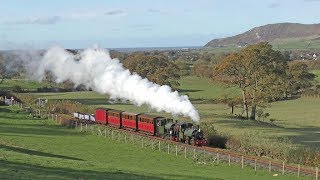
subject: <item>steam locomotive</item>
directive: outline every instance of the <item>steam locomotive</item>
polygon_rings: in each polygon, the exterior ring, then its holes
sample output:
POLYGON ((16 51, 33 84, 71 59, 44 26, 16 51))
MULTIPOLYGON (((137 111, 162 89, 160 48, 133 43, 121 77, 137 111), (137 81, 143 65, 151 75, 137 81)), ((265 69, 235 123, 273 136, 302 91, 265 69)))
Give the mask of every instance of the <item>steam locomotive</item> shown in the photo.
POLYGON ((192 144, 198 146, 205 146, 207 143, 203 133, 198 126, 193 125, 192 123, 184 122, 173 121, 173 119, 168 119, 164 117, 140 113, 135 113, 105 108, 99 108, 95 110, 95 114, 90 115, 77 112, 73 114, 74 118, 92 123, 102 124, 132 131, 136 131, 142 133, 167 139, 188 144, 192 144))

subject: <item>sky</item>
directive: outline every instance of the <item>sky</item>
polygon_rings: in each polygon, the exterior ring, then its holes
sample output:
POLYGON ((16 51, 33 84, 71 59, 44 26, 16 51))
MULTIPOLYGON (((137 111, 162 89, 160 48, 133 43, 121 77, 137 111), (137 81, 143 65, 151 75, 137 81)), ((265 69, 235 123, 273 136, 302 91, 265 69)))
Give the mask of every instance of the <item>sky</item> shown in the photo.
POLYGON ((84 48, 96 45, 107 48, 150 47, 202 46, 212 39, 225 37, 238 34, 257 26, 268 24, 286 22, 309 24, 320 23, 320 0, 0 0, 0 49, 45 48, 55 45, 59 45, 66 48, 84 48))

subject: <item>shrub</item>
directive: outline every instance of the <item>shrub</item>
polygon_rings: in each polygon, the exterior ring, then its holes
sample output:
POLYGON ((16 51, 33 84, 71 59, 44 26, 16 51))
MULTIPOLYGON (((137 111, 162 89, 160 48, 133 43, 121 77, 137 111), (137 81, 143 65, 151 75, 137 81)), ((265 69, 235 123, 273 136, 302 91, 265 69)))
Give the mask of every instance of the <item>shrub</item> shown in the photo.
POLYGON ((209 135, 207 139, 208 145, 208 146, 213 147, 226 149, 227 139, 228 141, 227 137, 221 135, 217 135, 218 134, 214 135, 209 135))
POLYGON ((20 93, 23 92, 23 88, 22 90, 21 86, 17 85, 15 85, 12 90, 14 92, 20 93))
POLYGON ((49 110, 51 113, 66 114, 71 114, 74 112, 92 113, 93 112, 93 108, 88 107, 78 102, 67 100, 60 100, 58 101, 53 101, 49 102, 48 106, 49 110))
POLYGON ((288 155, 286 158, 288 161, 294 163, 299 164, 303 164, 309 166, 316 167, 320 165, 320 151, 315 149, 308 148, 302 147, 301 147, 294 149, 290 150, 288 155))

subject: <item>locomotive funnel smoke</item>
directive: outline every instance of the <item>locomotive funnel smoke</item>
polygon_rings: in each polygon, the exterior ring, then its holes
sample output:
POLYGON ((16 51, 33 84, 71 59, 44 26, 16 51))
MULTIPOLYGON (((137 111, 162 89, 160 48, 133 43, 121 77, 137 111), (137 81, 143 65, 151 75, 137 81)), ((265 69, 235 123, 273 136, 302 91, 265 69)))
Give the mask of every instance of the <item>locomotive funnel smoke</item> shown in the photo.
POLYGON ((159 112, 162 111, 176 115, 182 115, 190 118, 194 121, 198 121, 200 118, 198 112, 191 103, 186 95, 179 96, 177 91, 173 92, 169 86, 165 85, 161 86, 150 81, 136 74, 131 74, 129 70, 125 69, 118 59, 111 59, 108 51, 98 48, 92 48, 84 50, 79 56, 73 55, 59 47, 53 47, 46 52, 42 60, 40 61, 36 71, 31 75, 38 80, 42 80, 44 78, 46 71, 50 71, 55 76, 58 83, 66 80, 70 80, 77 85, 83 84, 100 93, 110 95, 111 100, 116 98, 128 100, 139 106, 146 104, 151 108, 159 112))

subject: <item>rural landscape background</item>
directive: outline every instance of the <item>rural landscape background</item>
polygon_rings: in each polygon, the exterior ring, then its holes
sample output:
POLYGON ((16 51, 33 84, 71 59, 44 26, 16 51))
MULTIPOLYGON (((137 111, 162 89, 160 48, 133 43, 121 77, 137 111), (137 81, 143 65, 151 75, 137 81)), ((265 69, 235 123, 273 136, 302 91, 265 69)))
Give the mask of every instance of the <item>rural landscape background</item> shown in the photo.
MULTIPOLYGON (((270 179, 274 178, 285 179, 303 178, 308 179, 317 179, 320 160, 320 22, 310 23, 287 22, 279 20, 277 24, 273 22, 251 27, 241 32, 215 38, 207 38, 204 44, 190 44, 162 47, 148 46, 148 43, 133 47, 121 47, 105 48, 102 44, 89 47, 70 46, 65 40, 61 40, 62 44, 68 44, 64 50, 55 44, 52 49, 40 43, 34 48, 19 46, 16 38, 7 46, 8 39, 2 40, 0 54, 0 177, 7 179, 270 179), (110 108, 124 111, 146 113, 198 124, 203 131, 208 142, 207 147, 218 148, 226 152, 235 153, 312 170, 312 175, 304 176, 294 171, 268 171, 268 167, 260 167, 257 171, 250 166, 242 167, 238 164, 218 163, 216 158, 213 162, 200 162, 197 158, 189 159, 167 153, 141 147, 140 145, 121 142, 107 136, 105 138, 65 125, 73 121, 72 114, 77 111, 92 114, 96 108, 110 108), (177 110, 168 111, 152 109, 152 105, 127 98, 122 98, 106 87, 107 82, 96 80, 95 73, 80 66, 70 67, 70 61, 80 64, 81 61, 94 59, 103 61, 104 55, 110 56, 110 64, 121 64, 122 72, 130 71, 129 76, 137 75, 152 82, 149 86, 156 84, 163 86, 170 92, 175 91, 190 101, 200 117, 198 122, 192 120, 197 119, 194 114, 181 113, 177 110), (46 116, 48 114, 60 115, 60 122, 46 116), (65 56, 64 61, 54 60, 65 56)), ((63 20, 67 16, 58 16, 50 22, 29 19, 28 25, 33 24, 51 25, 63 20)), ((121 10, 105 12, 104 16, 118 15, 126 16, 130 11, 121 10)), ((138 92, 143 87, 130 84, 131 86, 120 85, 115 88, 126 87, 138 92)), ((10 26, 26 25, 21 21, 7 21, 6 25, 10 26)), ((160 16, 164 11, 149 9, 148 13, 160 16)), ((111 66, 102 71, 113 71, 117 66, 111 66)), ((280 3, 273 3, 274 8, 281 7, 280 3)), ((314 0, 313 5, 319 7, 319 2, 314 0)), ((104 64, 97 62, 95 69, 104 64)), ((155 42, 163 42, 155 37, 155 42)), ((89 18, 97 18, 96 14, 89 18)), ((119 92, 126 92, 120 88, 119 92)))

